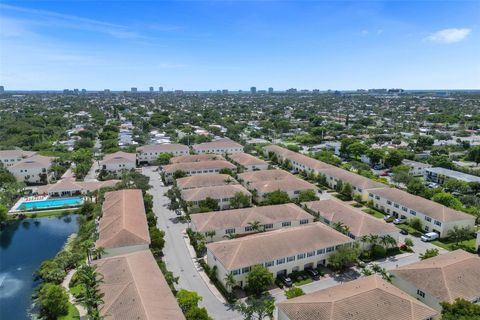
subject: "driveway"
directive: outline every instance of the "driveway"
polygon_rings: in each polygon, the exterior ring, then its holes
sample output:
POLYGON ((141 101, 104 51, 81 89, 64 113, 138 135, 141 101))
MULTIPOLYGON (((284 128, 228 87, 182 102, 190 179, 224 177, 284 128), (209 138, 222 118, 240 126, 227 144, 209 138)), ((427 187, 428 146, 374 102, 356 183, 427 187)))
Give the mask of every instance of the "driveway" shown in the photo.
POLYGON ((169 188, 164 186, 158 173, 153 171, 155 167, 143 167, 143 174, 150 177, 150 184, 152 187, 148 192, 153 195, 153 210, 157 218, 157 224, 159 228, 165 232, 165 238, 166 244, 164 250, 164 259, 169 271, 179 278, 177 289, 184 289, 197 292, 204 299, 200 302, 200 306, 205 307, 212 318, 216 320, 240 320, 244 318, 237 312, 232 310, 230 306, 219 301, 211 291, 199 274, 184 242, 182 231, 188 227, 187 223, 183 223, 177 222, 175 213, 167 208, 169 200, 164 194, 169 188))

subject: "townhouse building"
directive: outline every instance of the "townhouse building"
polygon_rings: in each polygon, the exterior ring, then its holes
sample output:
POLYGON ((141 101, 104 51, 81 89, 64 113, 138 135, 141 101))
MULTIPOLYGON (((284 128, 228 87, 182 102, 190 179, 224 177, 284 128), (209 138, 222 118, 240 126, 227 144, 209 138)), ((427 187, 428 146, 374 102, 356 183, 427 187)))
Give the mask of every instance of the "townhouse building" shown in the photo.
POLYGON ((189 155, 177 156, 170 159, 170 163, 173 164, 179 163, 198 162, 206 161, 219 160, 226 160, 222 155, 212 154, 192 154, 194 155, 189 155))
POLYGON ((243 236, 261 231, 271 231, 279 229, 306 225, 313 222, 314 217, 309 214, 295 204, 291 203, 287 204, 228 210, 220 212, 211 212, 195 214, 191 216, 191 229, 205 235, 208 242, 212 242, 224 240, 226 236, 232 235, 243 236))
POLYGON ((425 176, 426 174, 426 169, 430 168, 433 166, 432 165, 420 162, 407 159, 403 159, 402 163, 410 168, 409 173, 414 176, 425 176))
POLYGON ((439 167, 433 167, 425 169, 426 175, 426 179, 435 183, 442 184, 448 179, 452 179, 462 181, 467 183, 474 182, 480 183, 480 177, 468 174, 461 172, 448 169, 439 167))
POLYGON ((342 246, 351 245, 353 240, 337 231, 321 223, 311 223, 302 226, 276 230, 275 231, 259 233, 231 240, 218 241, 207 244, 207 263, 212 268, 216 265, 219 279, 225 286, 225 277, 231 273, 235 279, 237 286, 244 287, 246 283, 246 276, 254 265, 262 265, 266 268, 275 276, 282 274, 286 275, 294 271, 299 271, 311 267, 326 265, 329 255, 342 246))
POLYGON ((453 303, 458 298, 464 299, 473 303, 480 303, 480 257, 462 250, 457 250, 451 252, 400 267, 390 271, 393 276, 392 283, 403 291, 441 313, 442 309, 440 303, 445 302, 453 303))
POLYGON ((136 148, 136 158, 137 164, 147 164, 151 165, 156 163, 156 161, 161 154, 170 154, 174 156, 181 156, 189 154, 189 150, 188 146, 180 144, 152 144, 150 145, 146 145, 136 148))
POLYGON ((225 154, 231 154, 243 152, 243 146, 240 144, 232 140, 227 138, 222 138, 224 139, 219 139, 211 142, 207 142, 193 145, 192 150, 197 154, 208 154, 208 153, 224 155, 225 154))
POLYGON ((102 208, 102 216, 99 220, 97 230, 98 234, 98 238, 95 243, 96 248, 101 247, 105 249, 104 257, 108 257, 143 250, 149 250, 150 240, 143 199, 142 191, 135 189, 128 189, 105 193, 105 199, 102 208))
POLYGON ((229 159, 235 164, 241 168, 245 171, 265 170, 268 169, 269 165, 267 162, 263 160, 246 153, 240 152, 242 153, 235 153, 229 156, 229 159))
POLYGON ((181 198, 188 204, 190 209, 195 209, 200 208, 201 202, 209 198, 216 200, 218 204, 220 210, 225 210, 231 208, 231 202, 237 193, 245 194, 249 199, 249 205, 251 204, 251 200, 252 196, 250 192, 242 186, 238 184, 239 185, 226 185, 206 187, 187 189, 181 191, 181 198))
POLYGON ((211 173, 209 174, 201 175, 197 175, 181 178, 175 180, 175 184, 177 188, 181 190, 197 188, 217 186, 237 185, 240 183, 228 174, 211 173))
POLYGON ((121 151, 119 151, 114 153, 105 155, 102 161, 100 161, 100 166, 101 170, 111 173, 119 173, 123 171, 127 171, 132 170, 136 168, 136 155, 132 153, 128 153, 121 151))
POLYGON ((360 245, 367 246, 368 244, 362 242, 361 240, 363 236, 373 235, 384 236, 392 236, 398 243, 398 228, 373 217, 366 213, 342 201, 333 198, 320 200, 302 203, 302 204, 306 209, 317 217, 322 222, 332 227, 337 223, 340 223, 347 227, 349 232, 348 236, 357 241, 360 245))
POLYGON ((108 187, 114 187, 120 180, 93 181, 76 181, 72 178, 68 179, 63 179, 53 184, 44 185, 37 188, 35 193, 39 195, 48 195, 52 197, 63 197, 74 196, 84 194, 95 191, 101 188, 108 187))
POLYGON ((215 173, 220 173, 223 169, 227 169, 232 171, 236 171, 236 166, 229 162, 224 160, 212 160, 208 161, 190 162, 180 163, 176 163, 162 166, 162 171, 164 174, 165 179, 167 183, 173 182, 173 177, 175 172, 179 171, 183 172, 188 176, 201 175, 205 175, 215 173))
POLYGON ((408 219, 419 218, 422 223, 423 228, 425 232, 434 232, 438 233, 440 237, 446 237, 449 230, 452 230, 455 226, 460 227, 474 227, 475 223, 475 217, 471 215, 452 209, 435 202, 409 193, 395 188, 382 188, 380 189, 369 190, 369 200, 373 202, 375 208, 395 217, 408 219))
POLYGON ((7 170, 13 174, 17 181, 22 181, 26 183, 38 184, 40 183, 45 185, 48 181, 48 177, 52 162, 54 158, 38 155, 34 155, 23 159, 19 161, 12 165, 7 166, 7 170))
POLYGON ((430 320, 438 316, 438 312, 400 290, 377 275, 371 275, 310 293, 302 296, 280 302, 278 306, 278 320, 347 320, 417 320, 430 320))
POLYGON ((37 154, 37 153, 32 151, 14 150, 0 150, 0 164, 4 167, 6 168, 12 166, 17 163, 23 160, 24 159, 31 157, 37 154))

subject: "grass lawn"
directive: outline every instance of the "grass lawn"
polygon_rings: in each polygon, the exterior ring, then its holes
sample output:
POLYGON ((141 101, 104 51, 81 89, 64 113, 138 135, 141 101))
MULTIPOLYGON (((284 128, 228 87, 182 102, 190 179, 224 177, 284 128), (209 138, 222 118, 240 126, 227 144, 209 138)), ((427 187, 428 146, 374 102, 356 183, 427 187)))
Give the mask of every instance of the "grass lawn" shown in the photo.
POLYGON ((346 196, 342 194, 337 193, 337 194, 332 195, 339 199, 343 201, 350 201, 353 199, 350 197, 346 196))
POLYGON ((379 219, 382 219, 386 216, 383 213, 377 210, 370 208, 369 208, 361 210, 379 219))
POLYGON ((296 286, 300 286, 305 285, 314 281, 310 278, 306 278, 306 279, 294 282, 295 287, 296 286))
POLYGON ((27 218, 42 217, 58 216, 72 214, 76 213, 77 210, 53 210, 51 211, 43 211, 32 213, 28 213, 26 214, 27 218))
POLYGON ((396 224, 398 225, 393 224, 400 229, 405 229, 407 230, 409 234, 413 235, 414 234, 418 233, 420 232, 406 224, 396 224))
MULTIPOLYGON (((436 240, 431 242, 436 245, 449 251, 455 250, 455 244, 450 242, 449 241, 445 239, 440 239, 442 240, 436 240)), ((476 240, 477 239, 469 239, 471 240, 466 240, 459 243, 460 247, 465 246, 463 247, 468 248, 475 252, 476 240)))
POLYGON ((76 320, 81 318, 77 309, 73 304, 69 303, 68 304, 68 314, 64 316, 59 317, 58 320, 76 320))

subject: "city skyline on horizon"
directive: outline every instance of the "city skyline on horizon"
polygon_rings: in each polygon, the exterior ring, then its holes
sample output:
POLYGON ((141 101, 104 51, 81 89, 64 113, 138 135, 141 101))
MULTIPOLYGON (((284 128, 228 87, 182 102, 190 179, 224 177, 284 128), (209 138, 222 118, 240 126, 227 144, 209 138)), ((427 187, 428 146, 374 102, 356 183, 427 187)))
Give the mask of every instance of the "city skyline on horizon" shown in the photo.
POLYGON ((205 91, 227 89, 232 92, 256 86, 261 91, 273 86, 278 92, 291 88, 347 91, 374 88, 401 88, 407 90, 474 90, 480 88, 480 49, 479 20, 480 4, 469 1, 414 1, 308 2, 270 1, 248 2, 239 1, 157 2, 119 2, 109 3, 72 1, 67 3, 51 2, 26 2, 4 1, 0 6, 0 82, 7 90, 57 90, 80 88, 96 91, 108 88, 113 91, 128 91, 132 86, 147 90, 152 84, 160 82, 166 90, 205 91))

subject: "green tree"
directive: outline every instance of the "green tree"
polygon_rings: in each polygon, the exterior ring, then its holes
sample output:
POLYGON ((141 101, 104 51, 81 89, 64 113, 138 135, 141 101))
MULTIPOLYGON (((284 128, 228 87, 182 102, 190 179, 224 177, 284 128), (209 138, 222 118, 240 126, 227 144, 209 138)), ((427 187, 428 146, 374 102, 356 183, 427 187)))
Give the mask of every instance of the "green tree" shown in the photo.
POLYGON ((350 228, 342 222, 340 221, 338 222, 337 222, 332 225, 333 229, 334 229, 345 235, 348 235, 350 232, 350 228))
POLYGON ((1 204, 0 205, 0 222, 3 222, 7 220, 8 218, 8 209, 5 205, 1 204))
POLYGON ((207 310, 205 308, 193 307, 186 312, 185 315, 186 320, 213 320, 208 314, 207 310))
POLYGON ((77 277, 83 288, 83 289, 77 298, 77 301, 83 304, 87 309, 88 315, 93 319, 99 319, 99 307, 104 303, 103 298, 104 294, 100 291, 99 284, 103 282, 103 277, 96 272, 96 265, 83 265, 77 269, 77 277))
POLYGON ((461 201, 456 198, 450 193, 445 192, 441 192, 436 194, 432 197, 432 200, 436 202, 451 208, 458 210, 462 208, 462 204, 461 201))
POLYGON ((370 163, 373 165, 380 163, 384 158, 385 157, 385 153, 383 149, 375 148, 370 148, 366 153, 370 160, 370 163))
POLYGON ((233 289, 234 286, 236 286, 237 282, 233 274, 231 273, 229 273, 224 279, 226 287, 230 290, 233 289))
POLYGON ((353 191, 351 184, 347 182, 348 183, 343 184, 343 186, 341 190, 341 194, 351 199, 353 191))
POLYGON ((161 153, 156 160, 156 164, 159 165, 165 165, 169 164, 171 158, 175 156, 174 155, 170 153, 161 153))
POLYGON ((56 284, 50 283, 44 283, 38 293, 38 300, 42 314, 48 319, 56 320, 59 317, 68 314, 68 295, 65 289, 61 286, 56 284))
POLYGON ((360 254, 360 248, 356 245, 351 246, 343 246, 337 249, 328 257, 328 263, 333 269, 340 270, 344 269, 349 265, 355 262, 358 258, 360 254))
POLYGON ((164 241, 165 232, 160 230, 155 226, 149 228, 150 237, 151 241, 150 243, 150 247, 154 255, 158 256, 162 255, 162 252, 165 245, 165 239, 164 241))
POLYGON ((60 284, 65 277, 66 273, 63 267, 59 265, 55 259, 51 259, 49 260, 45 260, 41 265, 36 274, 39 277, 43 280, 47 282, 51 282, 56 284, 60 284))
POLYGON ((402 150, 401 150, 394 149, 389 151, 385 158, 385 164, 389 167, 397 166, 401 164, 403 159, 405 159, 406 155, 404 151, 402 150))
POLYGON ((454 303, 442 302, 440 303, 442 307, 442 320, 480 320, 480 305, 471 302, 460 298, 456 298, 454 303))
POLYGON ((247 194, 240 192, 236 192, 233 198, 231 199, 230 203, 230 207, 233 208, 242 208, 249 207, 250 205, 250 198, 247 194))
POLYGON ((439 155, 437 156, 433 156, 428 159, 428 163, 432 165, 434 167, 442 167, 448 169, 453 169, 454 165, 451 159, 446 155, 439 155))
POLYGON ((243 316, 245 320, 261 320, 266 318, 273 319, 273 315, 275 307, 275 300, 270 294, 265 294, 258 297, 249 297, 243 302, 238 303, 235 305, 235 309, 240 312, 243 316))
POLYGON ((422 222, 420 218, 413 218, 408 221, 409 226, 416 230, 420 232, 423 232, 423 227, 422 222))
POLYGON ((434 143, 434 138, 430 136, 420 136, 417 138, 416 145, 416 146, 422 149, 423 150, 427 148, 432 146, 434 143))
POLYGON ((426 189, 421 179, 415 178, 414 178, 410 180, 407 185, 407 191, 412 194, 420 196, 424 194, 426 189))
POLYGON ((477 166, 480 162, 480 145, 478 145, 471 148, 470 149, 468 153, 468 159, 471 161, 475 162, 477 166))
POLYGON ((298 201, 301 202, 313 201, 318 200, 318 198, 314 190, 308 189, 310 190, 304 190, 300 191, 298 198, 298 201))
POLYGON ((206 199, 199 202, 199 207, 203 208, 207 208, 211 210, 212 211, 217 211, 220 209, 218 203, 218 201, 212 198, 208 197, 206 199))
POLYGON ((406 247, 410 248, 414 246, 414 244, 411 238, 405 238, 404 243, 406 247))
POLYGON ((427 249, 424 253, 419 255, 420 259, 423 260, 428 259, 433 257, 438 256, 439 252, 439 250, 434 248, 430 249, 427 249))
POLYGON ((177 179, 182 178, 187 176, 186 172, 179 170, 178 170, 174 172, 173 177, 175 179, 177 179))
POLYGON ((455 227, 447 232, 447 237, 448 237, 450 241, 454 242, 457 247, 461 241, 467 240, 472 238, 472 233, 473 235, 474 231, 471 227, 463 227, 453 226, 455 227))
POLYGON ((347 146, 346 150, 348 155, 354 158, 358 158, 363 155, 369 150, 368 146, 363 143, 359 142, 355 142, 347 146))
POLYGON ((266 268, 261 265, 254 265, 251 269, 246 278, 246 288, 250 291, 254 293, 255 295, 259 295, 268 289, 274 282, 274 278, 271 272, 266 268))
POLYGON ((406 185, 413 179, 413 177, 410 173, 410 167, 405 165, 399 165, 392 168, 392 173, 394 174, 392 178, 393 181, 397 183, 402 183, 406 185))
POLYGON ((277 190, 270 193, 266 194, 265 199, 265 204, 272 205, 278 204, 282 204, 290 202, 290 198, 286 192, 279 190, 277 190))
POLYGON ((302 288, 298 287, 293 287, 285 291, 285 295, 287 299, 290 299, 301 296, 305 294, 302 288))
POLYGON ((202 300, 202 297, 197 294, 198 293, 192 291, 188 291, 184 289, 180 289, 177 293, 176 297, 179 305, 184 314, 185 314, 190 310, 193 308, 198 307, 198 303, 202 300))

